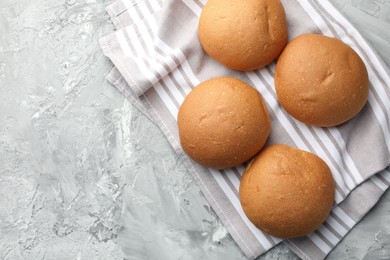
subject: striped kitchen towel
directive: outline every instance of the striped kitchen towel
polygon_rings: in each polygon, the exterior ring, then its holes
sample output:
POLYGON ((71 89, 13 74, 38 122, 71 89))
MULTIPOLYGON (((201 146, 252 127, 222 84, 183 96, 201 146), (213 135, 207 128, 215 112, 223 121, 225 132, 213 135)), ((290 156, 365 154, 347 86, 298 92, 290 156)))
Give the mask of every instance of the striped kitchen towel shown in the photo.
POLYGON ((270 112, 272 127, 269 143, 284 143, 315 153, 325 160, 333 173, 336 184, 336 204, 329 217, 319 229, 305 237, 283 240, 295 253, 304 259, 323 259, 353 227, 375 204, 390 184, 390 83, 389 70, 353 26, 327 1, 300 0, 296 1, 282 1, 286 10, 289 32, 289 40, 303 33, 318 33, 339 38, 356 50, 363 59, 367 67, 370 80, 369 101, 359 115, 347 123, 337 127, 327 128, 311 127, 294 120, 280 107, 276 98, 273 80, 275 63, 257 71, 241 72, 230 70, 214 61, 203 52, 197 36, 197 26, 200 13, 206 0, 119 0, 106 8, 118 31, 100 39, 100 45, 105 55, 116 65, 106 78, 139 109, 159 126, 179 156, 191 172, 209 202, 241 249, 249 259, 254 259, 282 241, 282 240, 265 234, 253 226, 242 211, 238 195, 239 182, 244 169, 242 165, 229 169, 219 171, 202 167, 189 159, 180 146, 176 119, 179 107, 192 88, 205 80, 220 76, 229 76, 238 78, 255 87, 263 96, 270 112))

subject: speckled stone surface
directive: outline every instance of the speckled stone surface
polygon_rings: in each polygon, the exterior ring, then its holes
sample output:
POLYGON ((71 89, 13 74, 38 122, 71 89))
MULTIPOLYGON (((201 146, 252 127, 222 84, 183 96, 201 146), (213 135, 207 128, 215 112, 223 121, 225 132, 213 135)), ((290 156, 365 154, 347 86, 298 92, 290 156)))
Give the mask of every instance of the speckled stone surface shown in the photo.
MULTIPOLYGON (((114 0, 0 0, 0 237, 0 259, 232 259, 245 259, 212 210, 198 188, 157 127, 125 100, 104 78, 112 66, 99 49, 98 38, 115 30, 103 9, 114 0)), ((390 259, 390 192, 387 192, 378 204, 329 255, 328 259, 390 259)), ((390 65, 390 0, 332 0, 371 43, 388 65, 390 65)), ((298 259, 295 255, 281 244, 259 259, 298 259)))

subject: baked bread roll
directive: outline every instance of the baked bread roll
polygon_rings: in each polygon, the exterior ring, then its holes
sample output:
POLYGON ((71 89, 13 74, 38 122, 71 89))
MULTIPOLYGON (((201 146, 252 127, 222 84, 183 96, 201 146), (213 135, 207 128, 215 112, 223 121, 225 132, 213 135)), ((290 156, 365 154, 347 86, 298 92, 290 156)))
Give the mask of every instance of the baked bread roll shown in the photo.
POLYGON ((282 238, 289 238, 303 236, 312 232, 322 224, 330 213, 334 200, 335 189, 333 177, 326 163, 316 155, 285 145, 271 145, 263 149, 248 166, 242 177, 239 191, 241 203, 244 211, 251 222, 257 227, 263 231, 271 235, 282 238))
POLYGON ((243 71, 252 70, 263 67, 272 61, 279 55, 286 43, 287 39, 287 26, 284 8, 279 0, 208 0, 201 14, 198 29, 199 38, 204 50, 213 58, 222 64, 233 69, 243 71))
POLYGON ((208 80, 202 83, 193 89, 188 95, 181 106, 178 115, 178 124, 180 140, 182 146, 185 152, 195 161, 205 166, 218 169, 227 168, 240 164, 254 156, 264 145, 270 132, 270 117, 266 106, 260 94, 257 90, 245 83, 237 79, 226 77, 208 80))
POLYGON ((281 54, 277 63, 275 74, 275 86, 278 98, 282 106, 290 115, 306 124, 326 127, 339 125, 347 121, 356 115, 363 107, 368 99, 369 85, 367 70, 363 62, 356 52, 350 47, 338 39, 314 34, 305 34, 296 38, 289 43, 281 54))

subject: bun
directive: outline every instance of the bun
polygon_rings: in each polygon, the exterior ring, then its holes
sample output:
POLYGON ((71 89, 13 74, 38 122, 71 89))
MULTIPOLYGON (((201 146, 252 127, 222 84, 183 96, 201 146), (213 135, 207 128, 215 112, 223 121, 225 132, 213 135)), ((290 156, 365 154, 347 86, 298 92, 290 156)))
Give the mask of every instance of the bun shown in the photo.
POLYGON ((356 52, 350 47, 338 39, 314 34, 305 34, 296 38, 289 43, 281 54, 277 63, 275 74, 275 86, 278 98, 282 106, 290 115, 306 124, 326 127, 339 125, 347 121, 356 115, 364 106, 368 98, 369 84, 367 71, 363 62, 356 52))
POLYGON ((245 83, 237 79, 226 77, 208 80, 202 83, 193 89, 186 98, 180 108, 178 115, 178 124, 180 140, 182 146, 185 152, 195 161, 205 166, 218 169, 227 168, 240 164, 254 156, 264 145, 270 133, 270 120, 267 108, 260 94, 257 90, 245 83))
POLYGON ((287 39, 287 26, 285 12, 283 7, 279 0, 208 0, 201 14, 198 29, 199 38, 204 50, 213 58, 222 64, 230 68, 241 71, 252 70, 263 67, 272 61, 279 55, 286 43, 287 39))
POLYGON ((334 200, 335 189, 333 177, 328 167, 322 159, 315 155, 286 145, 279 145, 270 146, 262 150, 255 158, 245 171, 241 180, 240 189, 240 200, 244 211, 251 222, 257 227, 263 231, 271 235, 282 238, 289 238, 307 235, 316 229, 324 222, 331 210, 334 200))

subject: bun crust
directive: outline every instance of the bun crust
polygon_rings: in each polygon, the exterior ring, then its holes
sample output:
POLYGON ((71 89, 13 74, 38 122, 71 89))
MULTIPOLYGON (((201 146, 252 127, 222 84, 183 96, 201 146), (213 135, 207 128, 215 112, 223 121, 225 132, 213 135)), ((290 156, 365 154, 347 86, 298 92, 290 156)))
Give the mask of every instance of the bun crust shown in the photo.
POLYGON ((178 122, 180 141, 185 152, 195 161, 205 166, 218 169, 227 168, 243 163, 259 152, 264 145, 270 133, 270 120, 267 108, 260 94, 257 90, 245 83, 237 79, 226 77, 208 80, 202 83, 193 89, 186 98, 180 108, 178 115, 178 122))
POLYGON ((257 155, 252 163, 246 169, 241 180, 240 189, 240 200, 244 211, 249 219, 256 227, 269 234, 277 237, 288 238, 303 236, 312 232, 322 224, 330 213, 334 200, 335 189, 333 177, 328 167, 322 159, 315 155, 286 145, 272 145, 264 149, 257 155))
POLYGON ((368 74, 365 65, 357 53, 350 47, 338 39, 314 34, 305 34, 296 38, 289 43, 281 54, 277 63, 275 74, 275 86, 278 98, 282 106, 290 115, 306 124, 326 127, 339 125, 347 121, 359 113, 367 101, 369 88, 368 74))
POLYGON ((208 0, 201 14, 198 29, 199 38, 204 50, 213 58, 222 64, 233 69, 243 71, 252 70, 263 67, 272 61, 279 55, 286 43, 287 39, 287 26, 285 12, 283 7, 279 0, 208 0))

